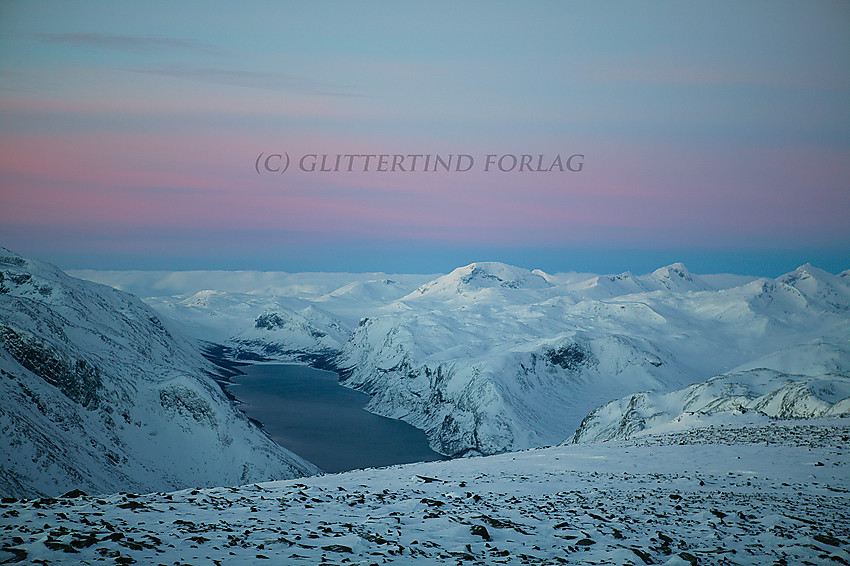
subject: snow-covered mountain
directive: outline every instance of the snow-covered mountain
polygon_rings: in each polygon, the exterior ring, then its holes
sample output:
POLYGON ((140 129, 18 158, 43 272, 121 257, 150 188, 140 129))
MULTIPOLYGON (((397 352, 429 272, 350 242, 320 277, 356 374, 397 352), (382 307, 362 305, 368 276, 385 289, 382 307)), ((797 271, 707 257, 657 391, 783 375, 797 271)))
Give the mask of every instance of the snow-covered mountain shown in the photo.
POLYGON ((307 299, 316 299, 349 288, 354 283, 363 283, 362 287, 385 288, 398 286, 405 294, 418 286, 434 279, 439 275, 328 272, 303 272, 297 273, 266 271, 152 271, 68 270, 68 275, 105 284, 131 293, 141 298, 191 295, 201 291, 213 289, 220 292, 248 294, 270 297, 274 296, 307 299))
MULTIPOLYGON (((310 359, 310 354, 333 357, 345 385, 374 395, 367 409, 378 414, 407 421, 426 432, 433 449, 449 456, 487 454, 558 443, 571 437, 589 411, 615 399, 643 391, 670 392, 725 373, 768 354, 819 339, 835 342, 850 338, 850 276, 836 276, 807 265, 776 279, 723 275, 695 275, 679 262, 645 275, 548 274, 493 262, 472 263, 439 277, 330 275, 322 293, 316 274, 285 277, 291 291, 278 284, 274 292, 240 287, 239 292, 208 292, 202 297, 184 294, 150 299, 150 304, 185 324, 195 336, 275 359, 310 359)), ((239 280, 269 282, 264 277, 241 274, 239 280)), ((215 273, 202 280, 215 287, 215 273)), ((799 373, 789 367, 775 369, 781 373, 799 373)))
POLYGON ((346 324, 314 304, 297 311, 280 308, 266 311, 256 317, 253 326, 235 333, 228 341, 235 346, 236 351, 245 350, 266 357, 273 358, 277 356, 304 353, 328 355, 339 350, 345 342, 350 331, 346 324))
POLYGON ((490 292, 495 289, 539 289, 548 288, 552 286, 546 278, 540 274, 523 269, 496 262, 478 262, 454 270, 450 273, 440 277, 418 288, 412 296, 421 295, 437 298, 454 299, 458 295, 474 294, 478 292, 490 292))
MULTIPOLYGON (((484 457, 365 470, 288 481, 144 495, 129 493, 93 497, 72 493, 63 498, 0 502, 0 561, 136 562, 293 563, 515 564, 612 563, 637 565, 850 563, 846 442, 850 427, 850 270, 835 276, 807 265, 776 279, 691 274, 679 263, 646 275, 547 274, 494 263, 476 263, 430 280, 346 275, 323 287, 314 276, 276 275, 287 284, 252 290, 251 281, 270 282, 268 275, 238 274, 224 291, 202 273, 184 277, 205 286, 147 299, 175 321, 163 320, 126 295, 66 278, 42 265, 5 254, 0 304, 35 312, 12 330, 19 336, 49 336, 59 364, 31 349, 2 348, 3 391, 36 391, 33 413, 72 403, 48 434, 61 442, 39 446, 38 458, 80 441, 74 414, 101 437, 111 430, 93 421, 109 419, 120 434, 122 466, 161 475, 171 471, 132 460, 130 431, 164 430, 168 418, 191 433, 211 436, 204 407, 192 397, 156 394, 175 373, 220 415, 219 392, 199 374, 206 364, 175 331, 172 322, 195 337, 281 359, 338 351, 334 358, 345 384, 372 393, 371 411, 409 421, 427 432, 432 446, 446 454, 469 456, 560 443, 576 434, 582 442, 484 457), (101 409, 106 406, 129 406, 128 417, 101 409), (137 423, 147 411, 160 424, 137 423), (31 376, 26 364, 48 369, 31 376)), ((156 276, 114 276, 160 288, 156 276)), ((6 331, 3 344, 25 343, 6 331)), ((95 457, 78 449, 86 463, 95 457)), ((151 491, 148 482, 133 491, 151 491)))
POLYGON ((223 272, 137 272, 77 270, 71 274, 142 295, 146 303, 168 318, 186 334, 203 341, 226 345, 235 356, 251 359, 265 358, 292 361, 328 356, 340 350, 359 320, 412 291, 434 277, 427 275, 389 275, 381 273, 351 274, 339 273, 223 272))
POLYGON ((516 268, 491 263, 469 265, 424 286, 396 302, 389 313, 361 321, 337 358, 345 379, 342 383, 374 395, 368 409, 382 415, 402 419, 426 431, 433 449, 448 455, 486 454, 556 443, 572 435, 586 413, 608 400, 642 390, 667 391, 705 379, 780 348, 826 336, 846 339, 850 334, 848 286, 837 277, 807 266, 776 280, 759 279, 736 287, 715 289, 678 263, 645 276, 596 277, 558 287, 539 275, 516 268))
POLYGON ((794 288, 811 304, 812 308, 833 309, 846 312, 850 311, 850 288, 846 277, 836 276, 815 267, 809 264, 805 264, 792 272, 784 275, 777 279, 778 283, 794 288))
POLYGON ((705 424, 704 416, 715 415, 714 421, 733 421, 735 416, 751 411, 760 416, 785 419, 850 416, 850 340, 831 342, 820 339, 809 343, 782 350, 749 363, 732 371, 686 388, 666 393, 654 392, 637 393, 609 403, 594 410, 585 418, 573 438, 573 442, 595 442, 629 438, 639 433, 646 434, 661 430, 689 428, 705 424))
POLYGON ((211 377, 214 367, 199 354, 196 343, 183 338, 170 323, 133 296, 110 287, 70 277, 51 265, 24 258, 0 247, 0 454, 0 492, 5 496, 55 495, 77 488, 89 493, 175 489, 191 486, 225 485, 302 476, 317 472, 316 467, 275 444, 232 405, 211 377))
POLYGON ((597 335, 580 331, 552 331, 551 337, 527 332, 525 320, 500 313, 486 322, 458 320, 450 313, 416 314, 365 320, 346 344, 338 360, 344 374, 343 384, 373 395, 367 409, 384 416, 402 419, 426 431, 432 449, 450 456, 484 454, 556 443, 572 433, 579 421, 569 418, 570 413, 581 413, 626 387, 662 387, 664 377, 658 370, 663 363, 651 344, 639 338, 620 335, 597 335), (482 333, 481 323, 491 331, 490 340, 482 333), (514 341, 520 331, 521 341, 514 341))
POLYGON ((682 263, 675 263, 656 270, 645 279, 646 282, 658 289, 666 289, 674 292, 705 291, 710 289, 710 286, 697 276, 693 275, 682 263))

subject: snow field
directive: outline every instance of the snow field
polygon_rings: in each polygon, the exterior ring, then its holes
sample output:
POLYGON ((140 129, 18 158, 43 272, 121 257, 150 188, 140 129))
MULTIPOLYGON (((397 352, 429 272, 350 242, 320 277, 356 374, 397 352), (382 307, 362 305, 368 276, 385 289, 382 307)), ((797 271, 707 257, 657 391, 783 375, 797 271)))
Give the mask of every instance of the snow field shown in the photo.
POLYGON ((744 424, 732 435, 706 442, 715 427, 707 427, 690 441, 680 435, 658 435, 629 441, 550 447, 502 455, 366 470, 287 481, 139 496, 130 494, 3 502, 0 508, 1 557, 22 556, 45 563, 244 564, 328 564, 829 564, 850 562, 850 479, 845 445, 850 435, 850 418, 744 424), (817 428, 817 444, 807 447, 794 432, 798 425, 806 426, 803 438, 817 428))

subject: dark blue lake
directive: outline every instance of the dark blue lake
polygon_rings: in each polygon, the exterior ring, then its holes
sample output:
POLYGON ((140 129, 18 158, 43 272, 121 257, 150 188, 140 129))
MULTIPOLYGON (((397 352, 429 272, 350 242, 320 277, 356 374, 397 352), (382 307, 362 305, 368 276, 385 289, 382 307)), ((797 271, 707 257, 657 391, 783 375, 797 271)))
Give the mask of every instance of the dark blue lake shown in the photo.
POLYGON ((331 473, 361 468, 444 459, 429 448, 424 432, 404 422, 379 416, 368 412, 363 408, 371 398, 367 395, 339 385, 337 374, 301 365, 277 364, 260 364, 242 368, 245 374, 232 378, 235 383, 227 388, 234 396, 245 404, 240 407, 248 416, 262 423, 265 431, 279 444, 311 461, 325 471, 331 473))

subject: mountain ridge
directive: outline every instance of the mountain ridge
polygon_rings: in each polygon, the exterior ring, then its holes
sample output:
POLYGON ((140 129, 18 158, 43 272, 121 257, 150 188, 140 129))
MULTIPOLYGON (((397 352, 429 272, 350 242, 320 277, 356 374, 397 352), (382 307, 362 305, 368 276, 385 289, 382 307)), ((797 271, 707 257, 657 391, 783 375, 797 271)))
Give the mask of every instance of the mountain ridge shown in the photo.
POLYGON ((743 365, 732 371, 682 389, 665 393, 641 392, 613 401, 594 410, 584 419, 572 439, 573 443, 629 439, 636 434, 652 433, 695 415, 737 415, 750 411, 771 419, 834 417, 850 417, 850 340, 832 341, 820 339, 775 352, 743 365))
MULTIPOLYGON (((404 420, 426 431, 432 448, 446 455, 470 455, 508 451, 555 443, 572 436, 587 413, 612 400, 641 391, 671 391, 703 381, 775 351, 822 337, 841 338, 850 335, 844 300, 848 279, 800 265, 798 277, 760 278, 693 274, 682 263, 674 263, 644 275, 548 274, 495 262, 475 262, 424 283, 403 276, 393 277, 393 294, 361 292, 364 288, 383 289, 383 280, 368 276, 336 281, 337 287, 319 296, 266 294, 259 291, 223 299, 215 312, 192 307, 192 321, 227 330, 216 335, 243 352, 285 361, 309 361, 312 355, 331 362, 345 385, 374 395, 367 409, 380 415, 404 420), (258 317, 276 315, 282 320, 301 320, 304 307, 313 304, 329 316, 311 318, 307 327, 276 325, 274 331, 256 328, 258 317), (327 342, 328 335, 342 346, 337 350, 327 342)), ((175 306, 177 302, 160 296, 157 305, 175 306)), ((186 307, 164 311, 180 319, 186 307)), ((300 278, 291 275, 288 281, 294 285, 300 278)))
POLYGON ((192 486, 233 484, 318 473, 316 467, 278 446, 234 408, 210 376, 215 370, 201 355, 195 343, 186 338, 156 312, 131 295, 100 284, 71 278, 55 267, 0 249, 0 394, 3 400, 0 410, 0 444, 7 457, 0 464, 0 493, 17 496, 54 495, 77 488, 92 493, 124 490, 151 491, 192 486))

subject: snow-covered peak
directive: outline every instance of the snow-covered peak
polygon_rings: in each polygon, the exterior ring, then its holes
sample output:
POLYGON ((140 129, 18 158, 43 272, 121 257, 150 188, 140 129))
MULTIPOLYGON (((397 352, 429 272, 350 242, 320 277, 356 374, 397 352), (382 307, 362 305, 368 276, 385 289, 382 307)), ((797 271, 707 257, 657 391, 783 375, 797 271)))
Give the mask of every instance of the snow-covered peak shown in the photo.
POLYGON ((224 297, 227 295, 220 291, 206 289, 208 290, 201 290, 180 302, 185 306, 192 307, 209 307, 211 301, 214 301, 216 297, 224 297))
POLYGON ((405 295, 409 292, 410 287, 388 278, 378 280, 356 281, 347 284, 333 291, 319 300, 326 301, 330 301, 336 299, 356 301, 365 301, 386 303, 405 295))
POLYGON ((427 295, 450 293, 454 294, 493 288, 516 289, 545 289, 553 286, 541 275, 525 269, 498 262, 477 262, 455 269, 450 273, 420 287, 414 294, 427 295))
POLYGON ((811 303, 839 310, 850 310, 850 279, 844 277, 831 274, 810 264, 806 263, 795 270, 777 278, 777 283, 787 285, 797 290, 811 303))
POLYGON ((809 263, 805 263, 794 270, 777 278, 777 282, 796 287, 803 287, 812 286, 814 282, 820 279, 825 279, 825 276, 830 276, 825 272, 815 267, 809 263))
POLYGON ((631 272, 627 271, 620 274, 612 275, 601 275, 590 278, 568 286, 569 289, 585 296, 597 299, 603 299, 644 292, 650 290, 641 281, 638 277, 634 276, 631 272))
POLYGON ((710 289, 710 286, 698 277, 694 275, 687 269, 683 263, 678 262, 667 266, 659 268, 645 278, 646 281, 675 292, 702 291, 710 289))

